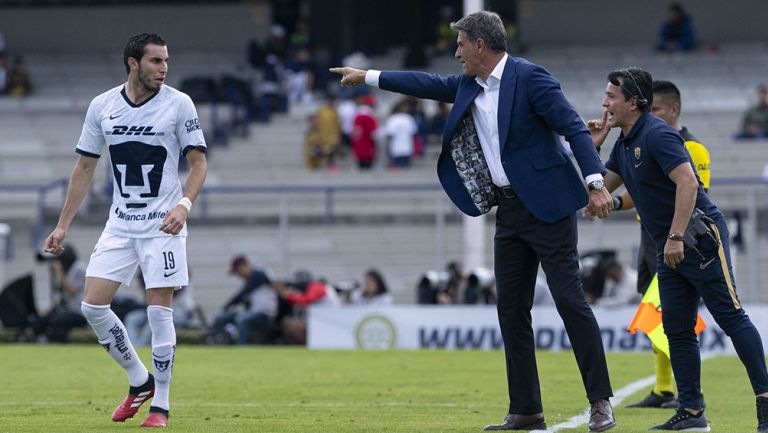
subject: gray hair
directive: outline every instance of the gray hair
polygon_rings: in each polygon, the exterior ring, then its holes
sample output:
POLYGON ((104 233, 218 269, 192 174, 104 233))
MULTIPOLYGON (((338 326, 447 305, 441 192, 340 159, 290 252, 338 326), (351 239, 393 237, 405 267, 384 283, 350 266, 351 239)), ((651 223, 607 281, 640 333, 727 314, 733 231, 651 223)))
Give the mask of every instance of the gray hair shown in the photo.
POLYGON ((470 42, 474 42, 478 39, 482 39, 491 50, 495 52, 505 52, 507 48, 507 36, 505 27, 500 17, 497 13, 488 11, 479 11, 466 16, 457 21, 450 24, 451 29, 457 32, 461 31, 465 32, 470 42))

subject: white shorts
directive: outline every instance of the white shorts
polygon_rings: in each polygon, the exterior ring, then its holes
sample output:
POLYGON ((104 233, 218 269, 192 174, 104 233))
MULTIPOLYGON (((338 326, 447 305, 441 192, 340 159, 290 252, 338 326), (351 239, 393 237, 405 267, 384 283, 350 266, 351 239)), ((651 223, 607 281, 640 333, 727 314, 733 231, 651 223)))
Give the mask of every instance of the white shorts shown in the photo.
POLYGON ((118 282, 129 286, 138 265, 141 266, 146 289, 187 286, 189 281, 186 252, 186 236, 168 236, 149 238, 130 238, 103 232, 94 249, 86 270, 86 277, 96 277, 118 282))

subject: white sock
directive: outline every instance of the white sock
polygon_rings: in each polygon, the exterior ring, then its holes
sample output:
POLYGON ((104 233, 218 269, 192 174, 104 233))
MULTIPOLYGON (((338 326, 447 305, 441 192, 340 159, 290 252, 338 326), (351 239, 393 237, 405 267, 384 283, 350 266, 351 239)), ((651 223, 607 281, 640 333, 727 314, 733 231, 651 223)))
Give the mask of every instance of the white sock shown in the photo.
POLYGON ((97 335, 98 341, 110 355, 127 373, 130 385, 136 387, 143 385, 148 379, 149 373, 139 358, 130 340, 123 324, 111 309, 109 305, 93 305, 81 302, 81 311, 97 335))
POLYGON ((174 360, 176 343, 176 335, 173 320, 173 309, 155 305, 150 305, 147 309, 148 320, 150 328, 152 332, 152 343, 153 371, 155 379, 155 393, 152 403, 152 407, 158 407, 165 410, 169 410, 169 398, 170 384, 174 360))

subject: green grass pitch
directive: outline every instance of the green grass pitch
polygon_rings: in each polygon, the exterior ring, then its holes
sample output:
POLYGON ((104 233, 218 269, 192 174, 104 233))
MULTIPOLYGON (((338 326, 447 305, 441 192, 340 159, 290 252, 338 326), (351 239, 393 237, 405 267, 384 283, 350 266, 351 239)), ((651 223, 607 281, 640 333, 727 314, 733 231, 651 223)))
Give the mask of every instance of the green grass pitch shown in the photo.
MULTIPOLYGON (((169 428, 174 431, 201 432, 479 432, 484 424, 501 421, 505 414, 507 402, 502 353, 471 351, 311 351, 304 349, 282 348, 181 346, 177 352, 172 388, 169 428)), ((126 377, 99 345, 0 345, 0 432, 136 432, 149 407, 145 405, 134 419, 124 423, 112 423, 110 413, 128 390, 126 377)), ((754 432, 756 425, 754 399, 743 367, 736 357, 717 357, 703 362, 703 387, 708 407, 706 412, 713 432, 754 432)), ((572 353, 539 352, 538 359, 546 417, 549 428, 583 412, 588 407, 572 353)), ((609 364, 614 391, 653 373, 652 355, 648 353, 632 354, 609 354, 609 364)), ((641 389, 616 408, 617 432, 645 432, 649 426, 663 421, 673 414, 671 410, 626 409, 622 406, 646 395, 648 388, 641 389)), ((151 360, 148 349, 139 351, 144 362, 151 360)), ((560 432, 587 431, 586 424, 560 432)))

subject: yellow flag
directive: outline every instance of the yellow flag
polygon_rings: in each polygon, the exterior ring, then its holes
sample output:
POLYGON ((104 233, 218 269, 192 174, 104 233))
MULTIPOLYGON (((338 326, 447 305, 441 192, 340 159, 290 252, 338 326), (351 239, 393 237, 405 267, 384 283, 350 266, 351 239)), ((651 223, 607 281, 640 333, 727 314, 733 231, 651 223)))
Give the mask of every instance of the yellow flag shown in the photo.
MULTIPOLYGON (((627 330, 633 334, 639 330, 645 333, 654 345, 669 357, 669 343, 663 328, 662 319, 662 314, 658 281, 658 276, 655 274, 627 330)), ((698 335, 707 327, 699 313, 698 315, 695 330, 698 335)))

